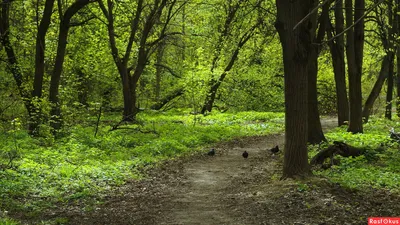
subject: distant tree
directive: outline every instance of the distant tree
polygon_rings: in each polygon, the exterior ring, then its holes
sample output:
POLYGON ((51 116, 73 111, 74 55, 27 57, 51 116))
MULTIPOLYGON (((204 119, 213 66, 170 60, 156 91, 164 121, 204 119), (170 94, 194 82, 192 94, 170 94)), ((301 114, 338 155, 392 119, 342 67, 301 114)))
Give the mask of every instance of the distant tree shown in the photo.
POLYGON ((179 2, 176 0, 154 0, 150 3, 143 0, 139 0, 136 2, 131 2, 130 6, 124 6, 134 9, 132 16, 127 19, 129 26, 128 36, 124 41, 124 38, 120 38, 118 27, 125 31, 126 27, 120 27, 126 20, 121 12, 116 13, 115 4, 119 4, 111 0, 107 0, 107 6, 102 0, 98 0, 100 7, 107 21, 107 26, 111 53, 121 78, 123 90, 124 105, 123 120, 129 122, 135 121, 136 116, 139 111, 137 104, 137 90, 138 82, 148 63, 150 55, 156 50, 160 43, 164 43, 163 40, 167 37, 173 35, 180 34, 180 32, 168 32, 168 26, 171 20, 187 1, 179 2), (124 43, 125 49, 123 54, 120 53, 120 49, 119 41, 124 43), (161 17, 164 13, 165 17, 161 17))
POLYGON ((263 21, 260 10, 263 0, 258 0, 254 2, 247 0, 236 1, 234 0, 229 0, 226 4, 225 20, 223 23, 223 27, 219 35, 212 58, 210 73, 211 73, 211 78, 208 85, 209 90, 207 91, 205 101, 200 112, 204 114, 207 112, 211 112, 216 96, 218 90, 220 86, 229 72, 233 67, 243 46, 256 34, 263 21), (223 59, 223 50, 231 52, 227 57, 226 55, 227 60, 224 64, 223 59), (219 75, 215 73, 222 64, 223 69, 219 75))
POLYGON ((337 107, 338 123, 339 126, 344 125, 346 121, 349 121, 349 103, 347 94, 346 81, 346 70, 344 48, 345 50, 344 40, 344 36, 340 35, 334 38, 332 37, 337 34, 341 34, 344 30, 343 0, 336 0, 334 6, 334 27, 330 21, 327 31, 327 36, 330 41, 328 43, 332 58, 332 62, 335 80, 336 87, 337 103, 336 102, 337 107))
POLYGON ((385 114, 385 117, 391 119, 391 110, 392 106, 391 102, 393 92, 394 68, 394 60, 396 53, 396 49, 395 44, 396 40, 396 36, 398 32, 397 20, 398 16, 396 12, 397 7, 393 7, 393 1, 387 1, 386 4, 382 4, 381 6, 377 6, 374 10, 374 16, 370 16, 370 20, 373 21, 378 29, 374 30, 373 34, 376 34, 376 39, 380 39, 384 50, 385 54, 382 60, 380 72, 374 85, 365 103, 363 111, 363 117, 365 122, 368 122, 369 117, 373 106, 375 101, 378 97, 385 81, 388 79, 387 86, 388 84, 387 95, 387 102, 385 114))

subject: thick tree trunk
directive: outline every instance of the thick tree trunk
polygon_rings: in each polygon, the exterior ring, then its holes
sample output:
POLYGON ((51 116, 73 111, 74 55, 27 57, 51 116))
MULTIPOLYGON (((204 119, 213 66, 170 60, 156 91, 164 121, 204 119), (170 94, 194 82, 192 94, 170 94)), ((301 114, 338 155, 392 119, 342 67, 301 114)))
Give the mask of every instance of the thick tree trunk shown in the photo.
MULTIPOLYGON (((336 87, 337 103, 338 126, 344 125, 346 121, 349 121, 349 103, 347 94, 346 83, 345 61, 344 54, 344 39, 343 34, 328 43, 332 57, 332 61, 334 73, 336 87)), ((331 31, 327 32, 329 40, 333 37, 332 33, 342 33, 344 29, 343 3, 343 0, 338 0, 335 4, 335 28, 336 32, 333 32, 333 27, 331 27, 331 31)))
POLYGON ((378 98, 384 83, 386 79, 389 72, 389 65, 390 61, 388 55, 385 55, 383 59, 379 75, 365 103, 363 111, 363 117, 365 122, 368 122, 371 111, 375 101, 378 98))
MULTIPOLYGON (((364 33, 364 22, 362 18, 358 23, 354 25, 354 30, 352 28, 347 31, 347 46, 346 50, 348 66, 349 82, 350 104, 350 118, 348 131, 354 133, 363 133, 362 114, 362 95, 361 86, 362 64, 363 55, 364 33)), ((346 24, 348 28, 353 25, 354 21, 356 21, 362 17, 364 13, 364 7, 365 5, 364 0, 355 0, 354 19, 353 16, 353 9, 352 0, 345 0, 346 16, 346 24)))
POLYGON ((317 1, 312 0, 294 1, 288 0, 276 0, 277 12, 277 20, 275 25, 278 31, 283 50, 284 69, 285 97, 285 150, 283 172, 283 178, 310 175, 310 168, 308 162, 307 146, 308 126, 308 62, 314 36, 315 32, 315 22, 308 19, 304 20, 296 29, 292 29, 316 6, 317 1))

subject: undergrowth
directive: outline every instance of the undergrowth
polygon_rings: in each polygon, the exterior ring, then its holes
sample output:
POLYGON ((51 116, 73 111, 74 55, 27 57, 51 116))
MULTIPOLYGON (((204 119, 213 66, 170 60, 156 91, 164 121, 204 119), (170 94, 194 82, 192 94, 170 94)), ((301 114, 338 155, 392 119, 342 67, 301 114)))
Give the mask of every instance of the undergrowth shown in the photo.
POLYGON ((51 135, 33 138, 26 133, 21 124, 13 123, 12 129, 4 129, 0 136, 0 210, 22 211, 34 216, 43 211, 62 204, 67 204, 88 199, 96 199, 101 202, 101 194, 132 179, 140 179, 144 168, 153 166, 161 161, 197 151, 208 151, 203 147, 216 142, 229 140, 235 137, 261 135, 282 132, 284 124, 284 113, 239 112, 235 114, 223 113, 211 114, 207 116, 177 113, 142 112, 138 117, 139 125, 120 125, 118 129, 110 131, 113 125, 117 124, 121 116, 113 115, 105 115, 96 135, 94 125, 90 126, 90 121, 96 118, 89 118, 89 122, 78 124, 65 128, 62 138, 54 139, 51 135))
MULTIPOLYGON (((391 192, 400 193, 400 147, 399 143, 391 139, 389 131, 392 126, 398 132, 400 129, 400 124, 399 122, 373 117, 364 126, 364 134, 353 134, 346 131, 347 127, 343 126, 332 130, 325 135, 329 142, 337 141, 341 141, 358 148, 362 149, 365 153, 358 157, 343 157, 336 155, 334 156, 340 160, 340 165, 335 165, 326 170, 315 170, 314 173, 328 177, 330 181, 338 183, 348 188, 361 190, 374 189, 384 189, 391 192)), ((310 146, 310 159, 318 152, 318 149, 322 149, 328 145, 321 146, 310 146)))

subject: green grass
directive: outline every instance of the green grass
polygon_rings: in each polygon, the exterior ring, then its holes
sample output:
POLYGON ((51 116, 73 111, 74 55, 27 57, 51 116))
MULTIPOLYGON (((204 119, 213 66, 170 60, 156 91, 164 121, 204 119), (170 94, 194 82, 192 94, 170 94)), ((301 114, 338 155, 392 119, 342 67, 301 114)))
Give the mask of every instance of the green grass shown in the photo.
POLYGON ((142 175, 142 168, 154 166, 161 161, 174 158, 184 154, 199 151, 207 151, 204 147, 216 142, 229 140, 236 137, 245 136, 264 135, 283 131, 284 114, 278 113, 242 112, 234 114, 224 113, 211 114, 205 117, 200 115, 192 115, 188 113, 168 113, 146 112, 139 114, 138 119, 143 125, 123 125, 119 130, 110 131, 111 125, 118 122, 120 116, 107 115, 103 118, 109 123, 101 125, 95 138, 95 125, 89 126, 74 125, 66 128, 62 138, 55 140, 50 135, 34 139, 17 126, 0 134, 0 165, 4 165, 0 172, 0 209, 8 209, 29 212, 33 215, 45 209, 51 208, 59 204, 66 204, 87 199, 97 199, 103 193, 131 179, 139 179, 142 175), (14 158, 10 167, 9 163, 10 155, 14 158))
MULTIPOLYGON (((400 130, 400 123, 372 117, 368 123, 364 125, 364 134, 352 134, 346 131, 346 127, 336 128, 325 135, 331 144, 334 140, 338 141, 342 141, 350 145, 365 149, 365 154, 359 157, 353 158, 346 158, 337 156, 341 161, 340 165, 334 166, 330 169, 322 171, 315 171, 316 174, 322 175, 327 177, 333 182, 339 183, 347 187, 362 190, 367 188, 371 188, 385 189, 390 191, 399 193, 400 187, 400 148, 399 144, 390 140, 389 133, 389 129, 393 126, 398 133, 400 130)), ((317 146, 311 147, 310 157, 317 153, 317 146)))

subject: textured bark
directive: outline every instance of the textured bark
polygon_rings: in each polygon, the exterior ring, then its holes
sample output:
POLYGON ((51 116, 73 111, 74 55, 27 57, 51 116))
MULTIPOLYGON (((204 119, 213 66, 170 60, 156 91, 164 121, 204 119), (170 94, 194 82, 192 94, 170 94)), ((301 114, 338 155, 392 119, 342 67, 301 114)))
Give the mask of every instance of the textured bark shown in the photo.
POLYGON ((363 117, 365 122, 368 122, 374 102, 378 98, 384 83, 386 79, 389 72, 389 65, 390 61, 388 55, 385 55, 383 59, 379 75, 365 103, 363 111, 363 117))
MULTIPOLYGON (((340 126, 345 124, 345 121, 349 121, 349 103, 347 94, 346 83, 346 77, 344 53, 344 39, 343 34, 328 43, 332 57, 332 61, 334 73, 336 87, 337 103, 338 125, 340 126)), ((327 33, 330 40, 333 36, 332 33, 342 33, 344 29, 343 3, 343 0, 337 0, 334 7, 335 11, 335 29, 331 24, 330 29, 327 33), (334 29, 337 32, 333 32, 334 29)))
POLYGON ((286 0, 276 0, 277 12, 277 20, 275 25, 278 31, 283 51, 284 70, 285 96, 285 148, 283 172, 283 178, 310 175, 310 167, 308 163, 307 147, 308 125, 308 62, 315 32, 315 22, 309 18, 305 20, 294 30, 295 25, 305 17, 316 5, 317 1, 311 0, 296 1, 286 0))
MULTIPOLYGON (((363 55, 364 33, 364 19, 361 19, 358 23, 354 25, 354 31, 353 28, 348 29, 347 34, 347 44, 346 50, 348 66, 349 83, 350 105, 350 119, 349 124, 348 131, 354 133, 363 133, 362 108, 362 96, 361 85, 362 65, 363 55)), ((353 9, 352 0, 345 0, 346 16, 346 26, 349 27, 353 25, 354 21, 356 21, 362 17, 364 13, 365 9, 365 4, 364 0, 356 0, 354 7, 354 17, 353 14, 353 9)))

